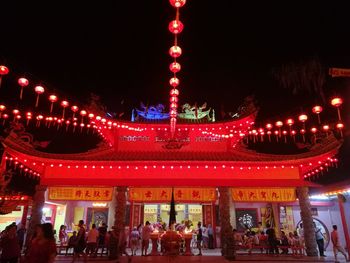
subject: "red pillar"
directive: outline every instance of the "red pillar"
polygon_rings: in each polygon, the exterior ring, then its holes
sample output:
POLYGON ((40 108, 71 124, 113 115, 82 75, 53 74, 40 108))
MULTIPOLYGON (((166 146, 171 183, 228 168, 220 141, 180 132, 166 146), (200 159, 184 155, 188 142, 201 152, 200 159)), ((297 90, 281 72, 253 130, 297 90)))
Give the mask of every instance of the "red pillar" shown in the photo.
POLYGON ((29 209, 28 204, 25 204, 23 208, 23 212, 21 221, 21 225, 25 227, 26 226, 28 211, 29 209))
POLYGON ((349 256, 350 254, 350 238, 347 224, 344 207, 344 196, 340 194, 337 195, 339 207, 341 216, 342 224, 347 248, 349 256))
POLYGON ((215 202, 213 202, 212 205, 212 226, 213 230, 214 244, 214 248, 216 248, 216 209, 215 202))

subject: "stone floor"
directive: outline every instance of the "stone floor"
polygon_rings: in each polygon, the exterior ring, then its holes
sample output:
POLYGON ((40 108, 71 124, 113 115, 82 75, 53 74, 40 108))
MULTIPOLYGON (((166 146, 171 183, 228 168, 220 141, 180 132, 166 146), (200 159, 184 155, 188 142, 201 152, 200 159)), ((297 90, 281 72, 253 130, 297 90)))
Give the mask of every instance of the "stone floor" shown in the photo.
MULTIPOLYGON (((161 263, 177 263, 196 262, 213 263, 230 262, 221 257, 219 248, 212 250, 203 250, 203 256, 180 256, 174 257, 156 256, 152 256, 142 257, 139 255, 131 257, 131 262, 136 263, 150 262, 161 263)), ((234 262, 245 262, 245 263, 262 261, 267 263, 270 262, 284 262, 288 261, 293 262, 335 262, 332 252, 326 252, 327 257, 323 258, 302 256, 297 257, 289 255, 278 255, 274 256, 257 254, 250 255, 244 254, 239 254, 234 262)), ((72 256, 58 256, 55 262, 60 263, 67 263, 72 261, 72 256)), ((97 258, 88 258, 88 262, 117 262, 115 261, 110 261, 105 257, 98 256, 97 258)), ((128 263, 128 258, 124 256, 120 258, 119 263, 128 263)), ((342 255, 338 255, 339 262, 346 262, 342 255)), ((75 262, 83 262, 82 258, 81 258, 75 262)))

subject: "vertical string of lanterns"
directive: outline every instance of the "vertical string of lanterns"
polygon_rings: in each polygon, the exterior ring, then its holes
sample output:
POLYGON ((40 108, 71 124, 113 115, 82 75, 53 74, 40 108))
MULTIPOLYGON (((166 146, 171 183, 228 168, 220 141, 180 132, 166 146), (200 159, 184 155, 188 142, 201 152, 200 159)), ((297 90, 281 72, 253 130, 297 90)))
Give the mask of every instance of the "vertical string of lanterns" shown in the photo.
POLYGON ((174 34, 174 44, 169 50, 169 55, 175 60, 170 64, 169 68, 173 75, 169 82, 170 86, 172 87, 170 93, 170 113, 169 111, 170 119, 170 128, 172 139, 174 136, 176 128, 177 116, 178 101, 179 91, 177 88, 180 83, 179 79, 177 78, 177 74, 181 69, 181 65, 177 62, 177 58, 181 56, 183 50, 178 46, 177 39, 177 35, 182 32, 184 27, 183 23, 179 20, 180 14, 179 9, 185 5, 186 0, 169 0, 170 4, 176 9, 176 15, 175 20, 170 21, 168 28, 171 33, 174 34))

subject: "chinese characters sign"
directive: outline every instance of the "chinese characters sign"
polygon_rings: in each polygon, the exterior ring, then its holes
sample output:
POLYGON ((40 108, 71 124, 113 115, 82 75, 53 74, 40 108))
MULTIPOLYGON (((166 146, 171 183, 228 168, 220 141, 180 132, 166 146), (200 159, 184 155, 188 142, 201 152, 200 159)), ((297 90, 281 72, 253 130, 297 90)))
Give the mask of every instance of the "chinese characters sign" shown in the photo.
MULTIPOLYGON (((167 202, 171 200, 171 188, 129 188, 129 200, 133 201, 154 202, 160 202, 164 201, 167 202)), ((174 197, 175 201, 194 201, 207 202, 211 202, 216 200, 216 193, 215 188, 174 188, 174 197)))
POLYGON ((253 202, 259 201, 262 202, 292 202, 296 200, 295 188, 232 188, 232 197, 234 201, 253 202))
POLYGON ((112 199, 113 192, 113 188, 98 187, 49 187, 49 191, 48 198, 51 200, 72 200, 93 201, 111 201, 112 199))

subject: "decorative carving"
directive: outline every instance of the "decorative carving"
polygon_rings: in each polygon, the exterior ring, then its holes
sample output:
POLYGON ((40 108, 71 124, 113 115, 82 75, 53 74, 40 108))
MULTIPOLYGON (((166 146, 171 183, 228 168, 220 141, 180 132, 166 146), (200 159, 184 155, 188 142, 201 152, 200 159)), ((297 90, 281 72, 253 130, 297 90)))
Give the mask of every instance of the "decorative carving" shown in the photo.
POLYGON ((137 114, 136 118, 135 118, 133 113, 132 119, 137 119, 140 115, 143 118, 151 120, 161 120, 168 119, 169 117, 169 113, 164 112, 165 108, 166 107, 162 104, 158 104, 154 106, 145 106, 142 102, 140 105, 141 110, 137 109, 135 109, 137 114))
POLYGON ((198 107, 196 103, 194 106, 191 106, 191 105, 187 103, 182 106, 182 113, 178 113, 178 117, 182 119, 186 119, 195 120, 203 119, 206 116, 209 122, 211 120, 210 115, 211 108, 205 111, 203 110, 207 108, 207 103, 205 103, 201 106, 198 107))

